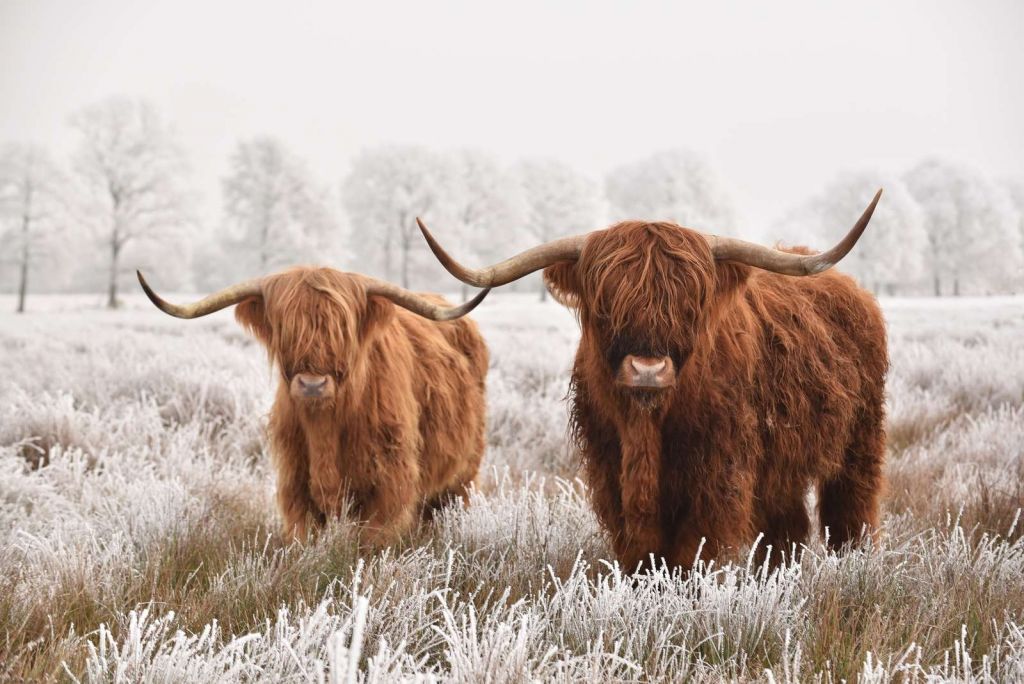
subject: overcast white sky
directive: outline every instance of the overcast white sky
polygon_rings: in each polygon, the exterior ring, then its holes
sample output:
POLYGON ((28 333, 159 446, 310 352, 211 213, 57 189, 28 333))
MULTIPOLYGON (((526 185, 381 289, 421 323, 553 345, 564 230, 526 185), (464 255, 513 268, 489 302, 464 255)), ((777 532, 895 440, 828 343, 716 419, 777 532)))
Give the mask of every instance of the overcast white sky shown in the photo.
POLYGON ((610 167, 663 148, 687 146, 711 156, 735 193, 743 224, 755 229, 819 188, 840 169, 864 167, 899 172, 923 156, 937 154, 969 162, 995 176, 1024 176, 1024 2, 675 2, 410 2, 306 3, 0 0, 0 140, 36 140, 64 155, 74 141, 67 119, 77 108, 114 93, 150 97, 176 125, 209 205, 216 207, 228 153, 238 138, 264 133, 278 135, 308 160, 323 180, 337 183, 360 147, 386 142, 416 142, 438 147, 471 146, 491 150, 505 160, 531 154, 562 158, 597 179, 610 167))

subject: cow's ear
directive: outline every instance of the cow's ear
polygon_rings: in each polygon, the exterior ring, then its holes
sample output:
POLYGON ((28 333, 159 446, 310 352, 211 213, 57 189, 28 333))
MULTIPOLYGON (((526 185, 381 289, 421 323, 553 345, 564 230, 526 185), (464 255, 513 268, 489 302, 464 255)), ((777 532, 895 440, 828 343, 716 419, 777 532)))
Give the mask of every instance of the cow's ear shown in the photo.
POLYGON ((265 345, 269 346, 272 333, 270 323, 267 317, 265 304, 262 297, 251 297, 238 304, 235 308, 235 317, 238 322, 265 345))
POLYGON ((581 296, 581 290, 575 261, 560 261, 544 269, 543 278, 545 285, 554 299, 565 306, 572 308, 578 308, 581 296))
POLYGON ((386 324, 395 314, 395 305, 387 299, 379 296, 369 296, 367 299, 367 306, 360 325, 360 333, 364 338, 371 333, 374 328, 386 324))

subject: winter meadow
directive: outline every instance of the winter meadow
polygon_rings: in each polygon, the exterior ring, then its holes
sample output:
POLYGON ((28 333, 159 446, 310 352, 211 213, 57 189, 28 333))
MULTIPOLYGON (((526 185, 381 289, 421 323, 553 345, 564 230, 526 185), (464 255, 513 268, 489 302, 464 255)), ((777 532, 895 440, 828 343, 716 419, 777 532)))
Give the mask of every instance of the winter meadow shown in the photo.
POLYGON ((667 570, 635 579, 614 563, 576 476, 576 460, 566 445, 564 395, 577 331, 570 313, 531 294, 499 294, 476 314, 490 347, 488 452, 469 509, 450 508, 395 549, 359 557, 348 525, 338 522, 310 546, 285 545, 280 538, 263 427, 273 390, 263 351, 224 313, 188 324, 163 315, 137 294, 115 312, 101 310, 101 297, 41 298, 46 314, 14 315, 14 297, 3 298, 2 519, 0 616, 4 678, 103 681, 373 680, 518 681, 840 680, 1018 680, 1024 676, 1024 539, 1019 518, 1024 501, 1024 351, 1024 303, 1013 297, 882 300, 890 324, 889 447, 883 536, 875 549, 836 556, 813 544, 800 561, 769 574, 751 565, 708 567, 684 576, 667 570))
POLYGON ((0 393, 0 681, 153 682, 680 682, 1024 682, 1024 169, 1017 159, 1021 104, 1004 91, 1024 63, 1014 29, 1017 6, 983 14, 938 3, 926 18, 895 2, 886 22, 814 6, 775 17, 749 6, 750 24, 696 5, 665 21, 640 10, 460 7, 443 22, 419 7, 403 6, 401 26, 383 9, 138 6, 113 0, 92 7, 0 4, 0 51, 18 76, 0 85, 0 393), (333 520, 308 544, 283 537, 266 426, 279 374, 228 309, 194 321, 176 320, 154 308, 137 285, 136 268, 171 301, 180 302, 297 264, 322 264, 463 301, 474 294, 440 267, 417 229, 417 216, 466 265, 492 264, 532 245, 641 217, 767 244, 828 248, 843 236, 880 186, 885 194, 864 236, 839 267, 878 297, 888 329, 886 484, 879 537, 864 548, 831 552, 816 525, 803 553, 775 568, 758 562, 758 542, 733 561, 701 563, 689 573, 663 565, 640 575, 620 565, 593 512, 568 430, 569 376, 581 331, 573 312, 551 298, 536 275, 495 290, 472 314, 488 345, 486 453, 468 505, 451 504, 386 549, 368 551, 351 519, 333 520), (603 57, 626 31, 649 37, 631 54, 603 57), (841 55, 870 29, 881 35, 855 62, 841 55), (661 97, 668 114, 647 106, 661 97))

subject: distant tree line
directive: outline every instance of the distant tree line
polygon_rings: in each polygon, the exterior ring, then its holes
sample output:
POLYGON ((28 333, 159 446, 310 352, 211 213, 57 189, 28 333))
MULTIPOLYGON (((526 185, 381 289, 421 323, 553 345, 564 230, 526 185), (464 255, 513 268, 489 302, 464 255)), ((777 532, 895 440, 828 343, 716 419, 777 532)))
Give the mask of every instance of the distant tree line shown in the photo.
MULTIPOLYGON (((114 97, 84 109, 71 118, 79 146, 65 165, 39 146, 12 143, 0 148, 0 287, 17 293, 17 311, 23 311, 29 291, 103 291, 108 306, 116 307, 137 266, 147 270, 164 289, 203 290, 298 263, 321 263, 377 275, 418 290, 455 287, 427 250, 414 220, 422 216, 458 257, 469 263, 494 262, 530 245, 626 219, 664 220, 711 232, 736 235, 737 211, 726 185, 706 159, 686 149, 666 150, 610 170, 602 186, 555 159, 525 159, 507 166, 479 150, 440 151, 406 144, 366 149, 355 158, 346 177, 334 185, 317 180, 303 161, 276 137, 257 137, 236 143, 221 189, 221 219, 207 226, 193 212, 196 197, 188 162, 171 125, 146 101, 114 97)), ((967 166, 941 160, 924 160, 899 177, 865 170, 842 173, 769 228, 742 237, 787 245, 829 246, 844 233, 879 186, 886 192, 868 232, 843 266, 874 292, 889 294, 991 294, 1024 290, 1024 182, 992 180, 967 166)), ((543 290, 538 277, 517 286, 543 290)))

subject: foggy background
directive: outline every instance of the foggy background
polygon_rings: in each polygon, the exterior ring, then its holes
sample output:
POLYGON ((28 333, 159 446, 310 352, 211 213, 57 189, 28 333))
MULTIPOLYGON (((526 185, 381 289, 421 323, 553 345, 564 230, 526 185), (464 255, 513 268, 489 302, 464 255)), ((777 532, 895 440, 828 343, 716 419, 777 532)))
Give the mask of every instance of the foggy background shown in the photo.
POLYGON ((863 3, 842 8, 813 3, 557 3, 365 3, 313 4, 69 2, 0 0, 0 287, 4 292, 42 293, 93 292, 106 303, 136 288, 133 271, 142 267, 159 290, 203 291, 296 263, 316 262, 382 276, 414 288, 453 291, 457 286, 433 261, 414 225, 421 215, 454 254, 472 264, 495 260, 537 242, 631 218, 671 220, 702 231, 825 248, 848 229, 879 186, 886 190, 872 226, 843 266, 877 293, 904 295, 994 294, 1024 291, 1024 44, 1018 40, 1024 5, 1014 2, 863 3))

